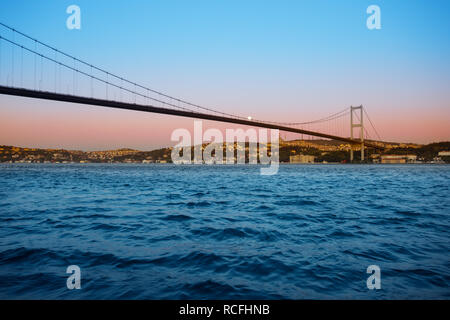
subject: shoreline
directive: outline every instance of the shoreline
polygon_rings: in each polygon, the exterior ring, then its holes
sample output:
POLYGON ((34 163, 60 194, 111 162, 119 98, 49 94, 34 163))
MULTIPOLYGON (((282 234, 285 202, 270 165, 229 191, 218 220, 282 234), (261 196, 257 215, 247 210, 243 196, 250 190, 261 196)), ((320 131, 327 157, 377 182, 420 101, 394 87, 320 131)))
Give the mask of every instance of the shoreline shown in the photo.
MULTIPOLYGON (((244 166, 267 166, 267 164, 261 164, 239 163, 209 164, 205 163, 199 164, 185 164, 187 163, 180 164, 176 164, 172 162, 165 163, 151 162, 153 163, 132 162, 126 163, 128 162, 0 162, 0 165, 30 165, 28 164, 37 165, 99 165, 103 164, 118 165, 141 165, 145 166, 152 165, 164 165, 187 166, 244 166)), ((450 165, 450 163, 444 163, 446 162, 439 163, 433 162, 411 163, 344 163, 333 162, 325 163, 320 162, 314 163, 297 163, 279 162, 278 165, 290 165, 294 166, 299 165, 303 166, 312 165, 343 165, 341 166, 350 165, 389 165, 387 166, 396 165, 450 165)))

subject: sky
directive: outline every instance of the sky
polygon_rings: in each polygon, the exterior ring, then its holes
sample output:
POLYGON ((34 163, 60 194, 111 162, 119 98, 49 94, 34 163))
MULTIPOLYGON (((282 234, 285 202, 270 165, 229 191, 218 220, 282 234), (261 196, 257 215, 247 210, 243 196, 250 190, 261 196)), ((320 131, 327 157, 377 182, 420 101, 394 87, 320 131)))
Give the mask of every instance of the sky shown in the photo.
MULTIPOLYGON (((41 41, 104 69, 159 91, 225 112, 274 121, 302 122, 321 118, 353 105, 364 105, 382 139, 388 141, 425 143, 450 140, 450 1, 312 0, 308 1, 204 0, 113 1, 57 0, 30 1, 3 1, 0 7, 0 21, 41 41), (66 8, 74 4, 81 8, 81 29, 68 30, 66 8), (365 22, 370 15, 365 10, 371 5, 379 5, 381 12, 381 29, 368 30, 365 22)), ((126 147, 147 150, 175 144, 170 139, 172 131, 178 128, 192 129, 194 119, 0 95, 0 145, 90 150, 111 149, 126 147)), ((8 73, 8 45, 0 40, 0 52, 4 59, 0 63, 0 83, 5 86, 11 83, 8 73)), ((232 128, 236 126, 205 121, 204 127, 232 128)), ((11 38, 12 33, 0 26, 0 36, 11 38)), ((32 77, 31 61, 23 77, 32 77)), ((19 82, 18 58, 16 58, 15 80, 19 82)), ((42 69, 47 75, 53 72, 50 66, 42 69)), ((62 83, 63 90, 70 90, 69 85, 62 83)), ((299 138, 292 133, 288 138, 299 138)))

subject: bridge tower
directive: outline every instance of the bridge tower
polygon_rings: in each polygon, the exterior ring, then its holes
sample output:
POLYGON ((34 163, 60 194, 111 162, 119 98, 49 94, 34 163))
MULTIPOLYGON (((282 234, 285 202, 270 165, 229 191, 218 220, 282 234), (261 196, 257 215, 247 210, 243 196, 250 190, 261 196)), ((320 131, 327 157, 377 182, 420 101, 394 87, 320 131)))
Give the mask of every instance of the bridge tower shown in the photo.
MULTIPOLYGON (((351 139, 354 139, 354 128, 360 128, 361 153, 361 161, 364 161, 364 136, 363 115, 363 107, 362 105, 354 107, 352 105, 350 108, 350 121, 351 119, 350 133, 351 139), (358 118, 359 122, 355 122, 354 119, 355 115, 358 118), (358 109, 360 114, 358 117, 358 109)), ((354 159, 353 152, 353 145, 351 145, 350 150, 350 160, 352 163, 354 159)))

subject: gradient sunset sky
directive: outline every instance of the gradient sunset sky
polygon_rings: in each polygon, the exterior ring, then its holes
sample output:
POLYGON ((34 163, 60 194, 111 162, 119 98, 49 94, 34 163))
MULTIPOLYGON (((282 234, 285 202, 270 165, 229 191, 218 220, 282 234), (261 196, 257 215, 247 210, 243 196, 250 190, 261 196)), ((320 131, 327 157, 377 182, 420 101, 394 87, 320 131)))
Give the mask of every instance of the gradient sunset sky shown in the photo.
MULTIPOLYGON (((143 1, 72 0, 32 1, 2 1, 0 5, 0 21, 74 56, 152 88, 205 106, 260 119, 301 122, 324 117, 351 105, 365 105, 383 140, 389 141, 425 143, 450 140, 450 1, 312 0, 308 1, 204 0, 154 0, 143 1), (81 7, 81 30, 69 30, 66 26, 66 8, 73 3, 81 7), (381 30, 370 30, 366 27, 367 7, 373 3, 381 8, 381 30)), ((0 145, 93 150, 127 147, 146 150, 175 144, 169 140, 175 128, 192 128, 194 120, 176 117, 0 95, 0 145)), ((204 127, 234 127, 206 121, 204 127)), ((7 79, 4 71, 0 76, 0 83, 5 86, 7 79)), ((4 28, 0 28, 0 36, 10 36, 4 28)))

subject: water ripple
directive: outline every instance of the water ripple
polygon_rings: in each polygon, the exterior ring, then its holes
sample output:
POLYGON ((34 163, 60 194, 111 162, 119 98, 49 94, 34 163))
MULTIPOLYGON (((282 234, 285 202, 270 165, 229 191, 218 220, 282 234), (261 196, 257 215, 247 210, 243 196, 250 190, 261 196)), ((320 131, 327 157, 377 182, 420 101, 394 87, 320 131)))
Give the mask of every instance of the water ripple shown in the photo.
POLYGON ((322 298, 401 299, 420 298, 449 299, 450 265, 449 255, 450 203, 450 166, 374 166, 298 165, 281 166, 278 175, 262 177, 257 166, 201 166, 92 164, 88 165, 0 164, 0 298, 7 299, 254 299, 307 299, 322 298), (382 273, 382 290, 375 293, 366 289, 366 268, 373 264, 379 265, 382 273), (66 290, 66 267, 72 264, 79 265, 82 270, 82 290, 66 290))

